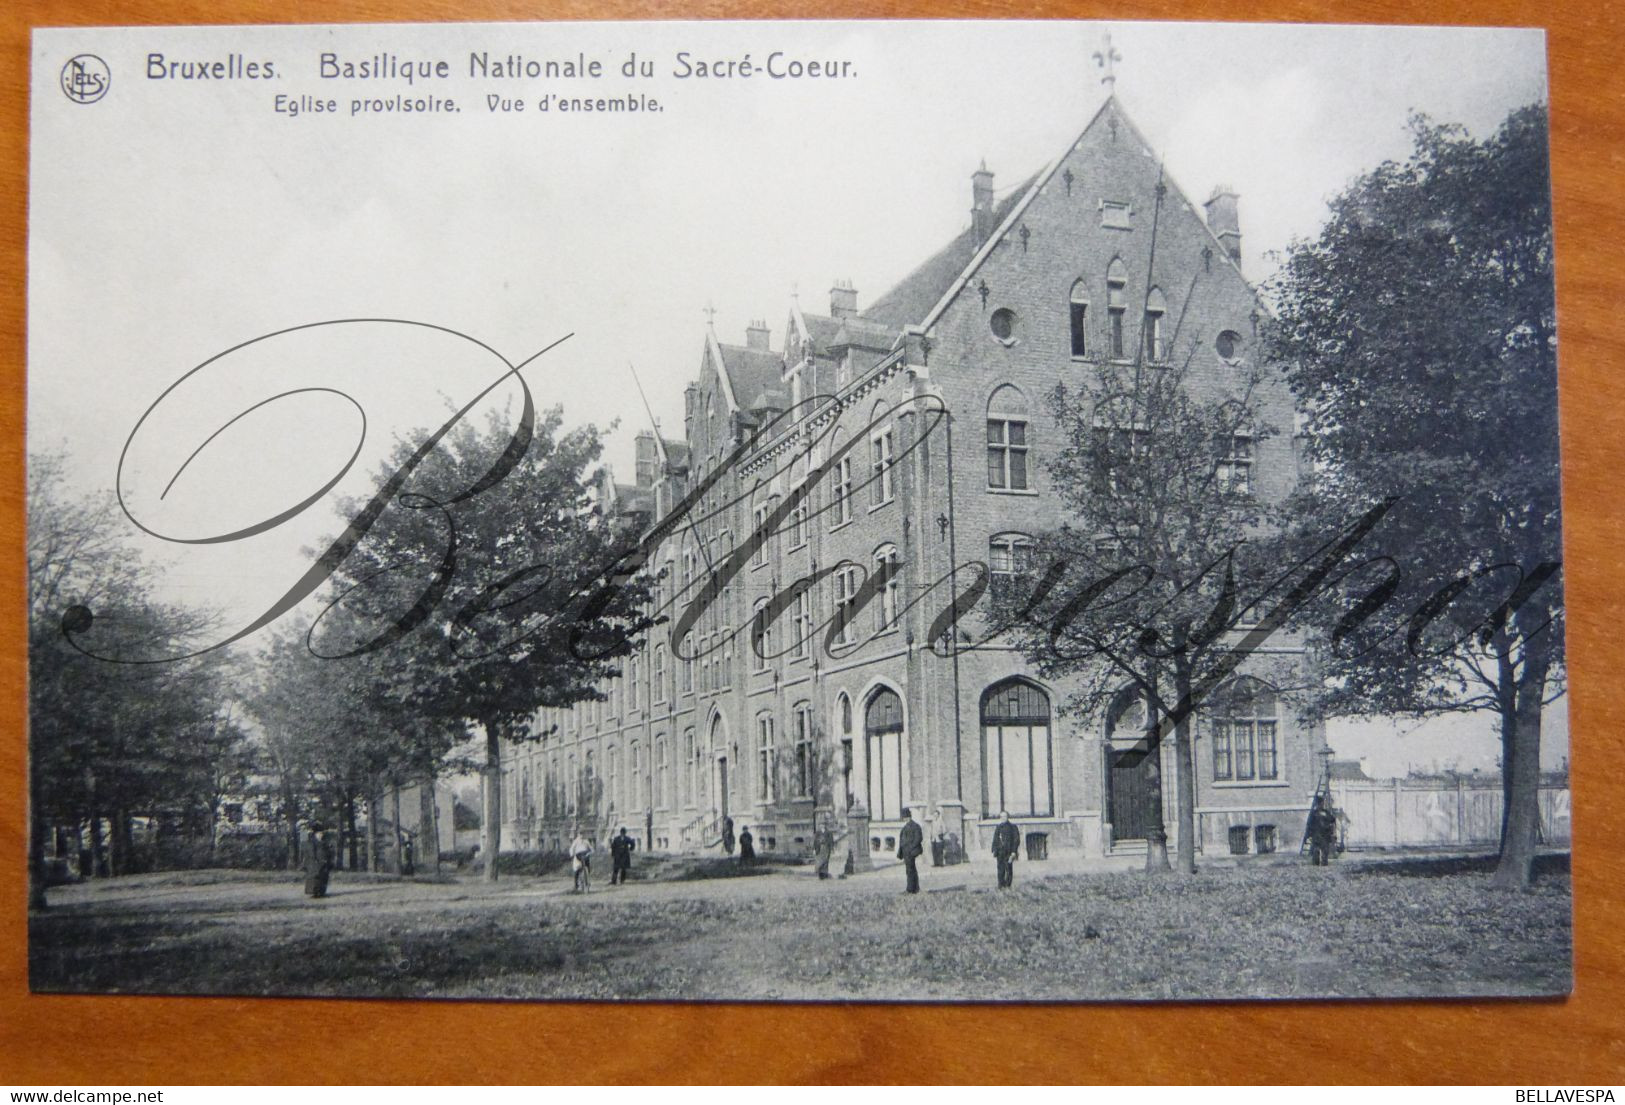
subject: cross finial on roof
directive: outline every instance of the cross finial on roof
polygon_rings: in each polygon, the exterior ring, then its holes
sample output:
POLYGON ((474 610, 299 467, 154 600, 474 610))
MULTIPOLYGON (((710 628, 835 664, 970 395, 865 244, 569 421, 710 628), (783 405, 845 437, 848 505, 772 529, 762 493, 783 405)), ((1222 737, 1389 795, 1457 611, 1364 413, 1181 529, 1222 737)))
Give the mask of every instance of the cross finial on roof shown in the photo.
POLYGON ((1115 83, 1114 62, 1122 60, 1122 54, 1113 46, 1110 33, 1105 31, 1102 40, 1102 47, 1092 55, 1096 64, 1104 70, 1100 82, 1108 87, 1108 92, 1113 92, 1115 83))
POLYGON ((708 326, 713 326, 716 310, 709 300, 703 312, 707 317, 708 326))

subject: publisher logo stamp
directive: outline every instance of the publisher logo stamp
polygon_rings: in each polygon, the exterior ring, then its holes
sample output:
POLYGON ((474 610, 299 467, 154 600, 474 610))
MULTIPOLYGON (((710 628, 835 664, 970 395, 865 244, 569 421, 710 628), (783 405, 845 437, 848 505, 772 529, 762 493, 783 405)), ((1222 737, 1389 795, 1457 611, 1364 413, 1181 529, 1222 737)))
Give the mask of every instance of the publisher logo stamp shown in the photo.
POLYGON ((69 99, 82 104, 94 103, 104 97, 110 86, 111 78, 110 70, 104 60, 93 54, 80 54, 68 60, 61 73, 60 80, 62 90, 69 99))

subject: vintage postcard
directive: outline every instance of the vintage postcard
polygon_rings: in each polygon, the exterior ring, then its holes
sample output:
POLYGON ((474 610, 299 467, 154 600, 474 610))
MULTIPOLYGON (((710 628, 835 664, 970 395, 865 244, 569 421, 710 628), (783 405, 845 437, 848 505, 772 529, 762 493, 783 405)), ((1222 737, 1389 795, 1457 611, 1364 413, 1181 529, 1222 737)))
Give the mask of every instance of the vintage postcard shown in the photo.
POLYGON ((518 999, 1018 1001, 1566 995, 1571 979, 1568 740, 1545 36, 1531 29, 1048 22, 670 22, 37 29, 32 43, 28 338, 30 969, 35 991, 518 999))

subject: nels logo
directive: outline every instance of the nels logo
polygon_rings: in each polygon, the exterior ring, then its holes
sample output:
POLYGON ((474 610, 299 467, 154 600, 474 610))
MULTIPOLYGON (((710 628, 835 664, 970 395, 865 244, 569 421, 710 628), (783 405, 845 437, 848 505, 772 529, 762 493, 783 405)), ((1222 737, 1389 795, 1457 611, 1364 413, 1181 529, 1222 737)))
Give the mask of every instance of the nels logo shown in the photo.
POLYGON ((99 100, 107 93, 111 80, 110 71, 106 63, 99 57, 93 54, 80 54, 68 60, 61 73, 60 82, 62 90, 69 99, 77 103, 88 104, 99 100))

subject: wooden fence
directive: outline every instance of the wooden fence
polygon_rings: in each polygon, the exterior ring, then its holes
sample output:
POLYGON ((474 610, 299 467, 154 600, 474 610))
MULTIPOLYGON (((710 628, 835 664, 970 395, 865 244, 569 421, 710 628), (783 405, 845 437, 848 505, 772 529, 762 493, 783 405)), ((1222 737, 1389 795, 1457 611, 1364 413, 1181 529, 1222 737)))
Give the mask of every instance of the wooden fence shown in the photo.
MULTIPOLYGON (((1454 781, 1397 779, 1390 781, 1333 781, 1333 804, 1345 814, 1345 843, 1351 849, 1365 848, 1494 845, 1499 842, 1503 801, 1499 778, 1482 782, 1459 779, 1454 781)), ((1570 791, 1566 784, 1541 785, 1539 796, 1542 842, 1549 844, 1567 844, 1570 840, 1570 791)))

